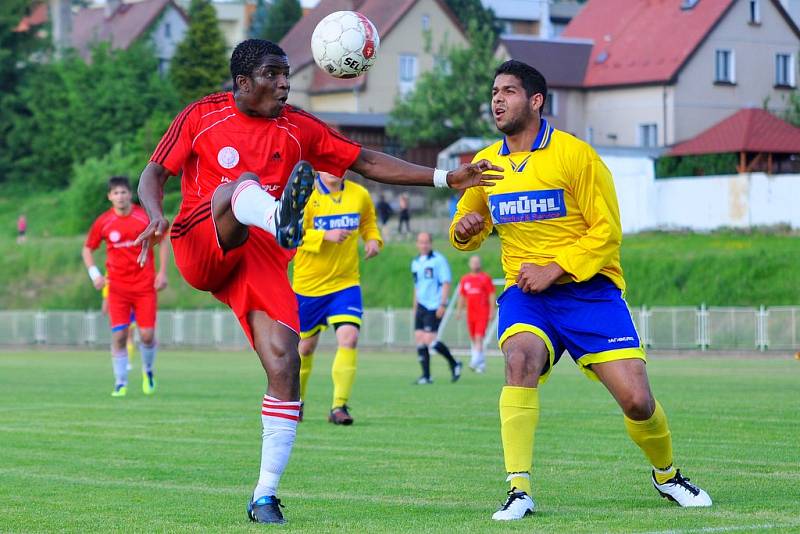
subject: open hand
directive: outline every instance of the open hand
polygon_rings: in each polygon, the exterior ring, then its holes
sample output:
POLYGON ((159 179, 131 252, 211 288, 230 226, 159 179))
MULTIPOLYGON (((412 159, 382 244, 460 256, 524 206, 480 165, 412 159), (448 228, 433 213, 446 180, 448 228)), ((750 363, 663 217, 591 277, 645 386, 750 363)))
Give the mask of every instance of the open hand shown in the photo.
POLYGON ((475 186, 484 186, 489 187, 493 186, 496 181, 503 179, 503 175, 499 174, 485 174, 490 171, 502 172, 504 169, 493 164, 487 160, 483 159, 475 163, 461 165, 458 169, 449 172, 447 178, 448 186, 454 189, 465 189, 475 186))
POLYGON ((141 268, 145 265, 147 259, 148 251, 161 241, 169 227, 169 221, 161 215, 151 218, 148 226, 137 238, 134 243, 134 247, 141 244, 142 249, 138 257, 138 262, 141 268))

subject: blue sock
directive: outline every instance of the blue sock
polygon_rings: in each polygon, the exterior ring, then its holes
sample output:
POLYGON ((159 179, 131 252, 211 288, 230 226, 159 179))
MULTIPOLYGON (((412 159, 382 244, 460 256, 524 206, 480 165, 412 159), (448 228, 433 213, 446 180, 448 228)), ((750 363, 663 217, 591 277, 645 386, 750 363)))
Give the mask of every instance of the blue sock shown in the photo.
POLYGON ((142 361, 143 370, 147 373, 153 373, 153 367, 156 354, 156 344, 154 343, 150 346, 146 346, 143 343, 139 345, 142 361))

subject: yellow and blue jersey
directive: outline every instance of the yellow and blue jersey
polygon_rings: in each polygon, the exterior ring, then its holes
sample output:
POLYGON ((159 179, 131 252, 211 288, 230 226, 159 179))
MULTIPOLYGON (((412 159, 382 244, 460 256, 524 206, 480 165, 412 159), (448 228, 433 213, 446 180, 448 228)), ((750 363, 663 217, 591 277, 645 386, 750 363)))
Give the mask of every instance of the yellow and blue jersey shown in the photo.
POLYGON ((587 144, 571 135, 555 129, 542 119, 537 137, 529 151, 511 153, 505 138, 477 153, 473 161, 486 159, 503 169, 504 178, 491 187, 474 187, 466 190, 459 203, 450 230, 450 242, 459 250, 476 250, 495 227, 501 240, 502 260, 507 287, 514 284, 522 263, 544 265, 554 261, 568 273, 558 283, 587 281, 598 274, 606 275, 620 290, 625 288, 619 252, 622 235, 618 204, 611 174, 594 150, 587 144), (454 231, 459 219, 472 211, 481 214, 486 222, 483 232, 462 243, 455 240, 454 231))
POLYGON ((360 284, 358 248, 359 235, 364 241, 375 240, 382 246, 383 242, 377 225, 374 206, 367 190, 360 185, 350 181, 344 181, 340 193, 330 193, 320 179, 305 208, 303 242, 294 258, 293 287, 295 293, 306 296, 319 296, 329 294, 360 284), (352 234, 341 244, 323 240, 325 231, 336 229, 352 230, 352 234))

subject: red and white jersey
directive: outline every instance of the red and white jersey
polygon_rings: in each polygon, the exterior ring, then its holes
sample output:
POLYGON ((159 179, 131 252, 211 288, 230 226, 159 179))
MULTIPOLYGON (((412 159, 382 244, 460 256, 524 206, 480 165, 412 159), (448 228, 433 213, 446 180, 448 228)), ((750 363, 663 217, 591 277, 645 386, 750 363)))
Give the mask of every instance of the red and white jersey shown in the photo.
POLYGON ((148 252, 148 257, 144 267, 140 267, 137 260, 141 250, 141 246, 134 246, 134 241, 145 229, 149 223, 149 219, 144 209, 137 205, 133 205, 131 212, 127 215, 117 215, 113 208, 100 215, 93 224, 86 239, 85 245, 92 250, 97 249, 104 240, 107 248, 106 275, 111 288, 122 287, 127 291, 139 291, 154 290, 155 269, 152 247, 148 252))
POLYGON ((253 117, 239 112, 231 92, 212 94, 189 105, 176 117, 152 155, 151 161, 163 166, 174 176, 182 169, 182 191, 183 199, 178 220, 190 211, 199 200, 222 184, 236 180, 244 172, 253 172, 258 176, 264 190, 276 197, 280 196, 295 164, 300 160, 310 161, 315 170, 342 176, 360 154, 360 145, 349 140, 312 115, 287 104, 278 117, 272 119, 253 117))
POLYGON ((490 299, 494 297, 495 291, 494 285, 490 276, 483 272, 475 274, 470 273, 461 278, 459 285, 459 294, 466 301, 468 314, 488 314, 490 309, 490 299))

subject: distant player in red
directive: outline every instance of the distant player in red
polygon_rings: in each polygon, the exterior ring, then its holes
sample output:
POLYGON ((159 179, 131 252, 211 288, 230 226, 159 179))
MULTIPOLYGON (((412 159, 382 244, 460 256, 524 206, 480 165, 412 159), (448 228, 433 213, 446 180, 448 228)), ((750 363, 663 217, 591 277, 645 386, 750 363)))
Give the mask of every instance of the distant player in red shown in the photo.
POLYGON ((469 263, 470 272, 461 279, 458 290, 460 297, 458 308, 459 316, 466 305, 467 324, 471 342, 471 355, 470 368, 474 371, 482 374, 485 370, 484 339, 487 327, 494 310, 495 290, 491 277, 481 270, 481 261, 479 256, 475 255, 470 258, 469 263))
POLYGON ((286 274, 289 261, 302 236, 303 208, 314 187, 314 169, 341 177, 349 169, 380 182, 407 185, 433 185, 459 187, 493 183, 497 178, 482 173, 499 169, 482 161, 448 172, 414 165, 381 153, 361 148, 311 115, 285 103, 289 94, 289 62, 284 50, 270 41, 251 39, 240 43, 232 53, 230 64, 234 92, 212 94, 190 105, 177 116, 157 147, 142 175, 138 193, 152 221, 139 238, 144 260, 151 241, 166 233, 168 225, 162 210, 163 185, 170 176, 182 173, 182 206, 170 233, 177 266, 188 283, 200 290, 208 291, 232 309, 266 370, 268 387, 262 403, 262 459, 259 480, 246 510, 252 522, 284 523, 280 502, 275 495, 294 442, 300 406, 299 395, 298 304, 286 274))
POLYGON ((128 332, 132 316, 135 315, 139 327, 143 374, 142 392, 149 395, 155 392, 154 363, 156 354, 155 327, 157 303, 156 293, 167 286, 166 267, 168 244, 160 248, 160 270, 156 275, 152 250, 148 252, 145 263, 140 264, 138 258, 140 249, 134 245, 137 238, 147 227, 150 221, 144 209, 132 203, 132 192, 128 177, 115 176, 108 180, 108 198, 113 206, 98 217, 91 227, 82 251, 83 259, 95 288, 102 291, 108 282, 108 294, 107 305, 112 335, 111 353, 115 380, 115 386, 111 396, 122 397, 127 394, 128 370, 128 332), (94 262, 93 251, 100 246, 101 242, 105 242, 107 251, 106 276, 102 275, 94 262))

